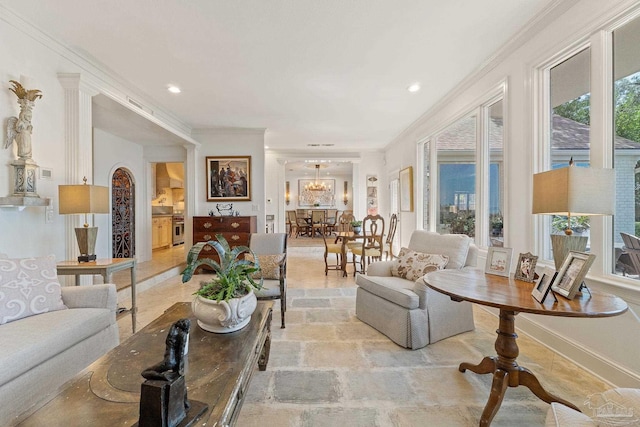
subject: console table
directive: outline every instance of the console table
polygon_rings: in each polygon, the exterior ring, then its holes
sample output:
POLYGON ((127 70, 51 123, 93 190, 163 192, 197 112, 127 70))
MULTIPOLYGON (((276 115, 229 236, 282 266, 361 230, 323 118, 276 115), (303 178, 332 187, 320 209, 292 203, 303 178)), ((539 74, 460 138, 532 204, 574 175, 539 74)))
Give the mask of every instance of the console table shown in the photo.
POLYGON ((137 307, 136 302, 136 258, 106 258, 88 262, 68 261, 62 261, 57 264, 57 275, 75 275, 75 286, 80 286, 80 276, 98 274, 102 275, 105 283, 111 283, 112 273, 125 269, 130 269, 131 275, 131 295, 132 305, 131 309, 126 311, 130 311, 132 319, 132 332, 136 332, 137 307))
POLYGON ((530 295, 534 284, 505 277, 487 274, 477 269, 464 269, 460 270, 441 270, 427 274, 424 278, 426 285, 439 292, 449 296, 455 301, 467 301, 500 309, 499 325, 495 345, 497 356, 485 357, 479 364, 461 363, 458 368, 461 373, 468 369, 477 374, 493 373, 493 381, 489 398, 481 417, 480 426, 489 426, 500 407, 507 387, 527 386, 538 398, 548 403, 557 402, 578 410, 576 406, 546 391, 532 372, 518 364, 516 360, 519 354, 515 330, 515 316, 520 312, 543 315, 586 318, 615 316, 624 313, 628 307, 623 300, 613 295, 592 291, 590 295, 579 294, 571 301, 559 295, 557 303, 549 296, 542 305, 530 295))
POLYGON ((201 330, 191 312, 191 303, 183 302, 174 304, 165 313, 91 365, 75 378, 66 384, 60 393, 19 425, 36 427, 101 426, 131 426, 138 421, 141 384, 144 380, 140 372, 163 359, 167 333, 174 322, 183 318, 191 318, 188 358, 185 373, 189 399, 206 403, 209 407, 194 425, 221 426, 234 426, 239 414, 256 365, 264 372, 267 366, 270 350, 272 309, 273 301, 258 301, 257 307, 248 326, 238 331, 226 334, 215 334, 201 330))

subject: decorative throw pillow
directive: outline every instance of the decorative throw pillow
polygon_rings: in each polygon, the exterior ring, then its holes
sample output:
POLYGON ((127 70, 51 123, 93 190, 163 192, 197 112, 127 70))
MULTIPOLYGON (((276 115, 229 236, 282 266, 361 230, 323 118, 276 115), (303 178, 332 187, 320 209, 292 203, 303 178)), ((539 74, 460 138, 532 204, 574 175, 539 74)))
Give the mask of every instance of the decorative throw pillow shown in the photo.
MULTIPOLYGON (((273 255, 257 255, 259 263, 261 270, 253 274, 253 279, 261 279, 259 278, 267 279, 280 280, 280 266, 284 260, 286 254, 275 254, 273 255)), ((253 261, 253 257, 251 255, 247 255, 247 260, 253 261)))
POLYGON ((68 308, 63 304, 61 293, 61 286, 58 281, 54 255, 48 257, 17 259, 0 258, 0 325, 23 318, 47 312, 60 310, 68 308))
POLYGON ((414 281, 430 272, 445 268, 450 258, 446 255, 428 254, 414 251, 403 247, 400 251, 398 258, 395 259, 391 269, 391 275, 414 281))

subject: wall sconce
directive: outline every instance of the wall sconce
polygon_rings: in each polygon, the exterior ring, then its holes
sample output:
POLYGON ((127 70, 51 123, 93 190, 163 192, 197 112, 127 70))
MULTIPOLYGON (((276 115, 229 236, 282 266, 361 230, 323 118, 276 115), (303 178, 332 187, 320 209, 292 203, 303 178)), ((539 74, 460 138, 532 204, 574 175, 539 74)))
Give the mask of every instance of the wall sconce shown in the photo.
POLYGON ((344 181, 344 185, 343 200, 345 207, 348 203, 348 181, 344 181))
POLYGON ((108 187, 92 185, 88 185, 86 177, 83 180, 85 184, 77 185, 59 185, 59 214, 85 214, 85 220, 84 227, 79 228, 75 228, 76 237, 80 253, 78 260, 80 262, 87 262, 96 260, 95 247, 98 229, 96 226, 89 227, 87 216, 89 214, 94 214, 109 213, 109 191, 108 187))
POLYGON ((290 183, 291 182, 287 181, 286 182, 285 199, 286 205, 289 205, 290 203, 290 183))

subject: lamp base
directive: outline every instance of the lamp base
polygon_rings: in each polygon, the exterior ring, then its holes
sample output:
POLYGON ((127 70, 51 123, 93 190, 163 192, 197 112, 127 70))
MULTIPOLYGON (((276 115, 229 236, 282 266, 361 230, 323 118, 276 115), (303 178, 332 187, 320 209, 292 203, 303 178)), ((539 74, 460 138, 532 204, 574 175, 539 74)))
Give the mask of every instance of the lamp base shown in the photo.
POLYGON ((585 252, 588 239, 586 236, 562 235, 555 235, 551 235, 551 240, 555 266, 556 270, 560 270, 564 260, 570 251, 585 252))
POLYGON ((76 236, 80 254, 81 254, 78 258, 78 262, 87 262, 92 261, 96 259, 95 251, 95 247, 98 229, 97 227, 84 227, 80 228, 75 228, 76 236))

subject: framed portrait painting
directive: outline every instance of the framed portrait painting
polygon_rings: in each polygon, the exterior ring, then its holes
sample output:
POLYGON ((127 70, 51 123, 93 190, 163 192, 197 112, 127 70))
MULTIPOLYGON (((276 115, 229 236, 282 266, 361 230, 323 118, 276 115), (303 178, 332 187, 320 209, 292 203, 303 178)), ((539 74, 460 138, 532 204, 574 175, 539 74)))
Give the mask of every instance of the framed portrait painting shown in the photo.
POLYGON ((508 277, 510 273, 510 269, 513 250, 512 248, 498 247, 489 247, 487 257, 485 268, 485 273, 508 277))
POLYGON ((551 289, 554 280, 556 276, 556 271, 552 268, 546 267, 535 283, 535 285, 532 290, 532 296, 539 302, 543 304, 551 289))
POLYGON ((206 162, 207 192, 207 201, 251 201, 251 156, 234 156, 218 157, 206 156, 206 162))
POLYGON ((399 177, 400 183, 400 210, 406 212, 413 212, 413 168, 410 166, 400 171, 399 177))
POLYGON ((582 282, 595 258, 595 255, 581 252, 570 251, 564 261, 552 286, 553 291, 569 299, 573 299, 580 288, 582 282))

